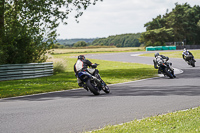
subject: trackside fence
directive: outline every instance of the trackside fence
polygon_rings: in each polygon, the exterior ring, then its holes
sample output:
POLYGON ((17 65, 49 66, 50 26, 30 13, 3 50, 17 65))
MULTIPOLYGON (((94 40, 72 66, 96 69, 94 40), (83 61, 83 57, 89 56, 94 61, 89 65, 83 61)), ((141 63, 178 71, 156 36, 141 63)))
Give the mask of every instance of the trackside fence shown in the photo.
POLYGON ((8 64, 0 65, 0 81, 10 80, 21 79, 33 78, 44 77, 53 75, 53 62, 47 62, 43 63, 36 63, 18 64, 8 64))

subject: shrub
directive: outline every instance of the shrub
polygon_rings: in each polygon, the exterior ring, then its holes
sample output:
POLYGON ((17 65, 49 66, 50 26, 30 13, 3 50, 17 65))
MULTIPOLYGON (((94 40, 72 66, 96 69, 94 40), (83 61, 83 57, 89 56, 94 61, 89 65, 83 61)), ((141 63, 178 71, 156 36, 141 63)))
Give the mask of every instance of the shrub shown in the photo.
POLYGON ((67 68, 67 64, 65 60, 56 58, 52 58, 54 57, 49 54, 47 54, 48 56, 47 62, 53 62, 53 69, 54 73, 53 71, 54 75, 56 75, 54 74, 65 72, 66 68, 67 68))
POLYGON ((53 66, 54 76, 55 74, 65 72, 66 68, 66 64, 62 61, 56 61, 53 63, 54 65, 53 64, 54 68, 53 66))

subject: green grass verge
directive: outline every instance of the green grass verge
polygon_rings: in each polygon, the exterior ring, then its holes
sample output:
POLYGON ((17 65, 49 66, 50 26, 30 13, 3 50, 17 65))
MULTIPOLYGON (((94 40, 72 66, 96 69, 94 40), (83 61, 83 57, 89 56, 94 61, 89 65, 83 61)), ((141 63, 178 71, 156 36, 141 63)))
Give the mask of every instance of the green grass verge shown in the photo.
MULTIPOLYGON (((172 51, 168 52, 158 52, 161 54, 169 57, 170 58, 182 58, 182 52, 184 51, 172 51)), ((195 59, 200 59, 200 50, 190 50, 190 52, 194 55, 195 59)), ((141 56, 145 56, 154 57, 154 54, 158 51, 153 52, 155 53, 150 53, 139 55, 141 56)))
POLYGON ((186 110, 187 111, 179 111, 170 113, 163 115, 156 116, 145 118, 141 120, 134 120, 128 123, 124 123, 120 125, 110 126, 112 125, 107 126, 102 129, 94 131, 91 132, 94 133, 199 133, 200 131, 200 107, 198 107, 198 108, 186 110))
MULTIPOLYGON (((27 95, 39 93, 50 92, 54 91, 67 90, 77 88, 79 88, 77 84, 77 80, 74 74, 73 70, 73 66, 77 59, 75 58, 69 58, 73 56, 77 57, 77 54, 72 55, 66 54, 60 54, 58 55, 54 55, 55 60, 56 59, 60 59, 67 64, 66 71, 49 77, 38 78, 32 79, 17 80, 5 81, 1 81, 0 84, 0 98, 12 97, 15 96, 27 95)), ((107 61, 91 59, 91 62, 100 64, 98 68, 99 71, 102 78, 106 83, 111 84, 126 82, 131 81, 148 78, 155 76, 156 76, 157 71, 155 70, 154 69, 152 65, 146 65, 134 63, 123 63, 121 62, 107 61)))

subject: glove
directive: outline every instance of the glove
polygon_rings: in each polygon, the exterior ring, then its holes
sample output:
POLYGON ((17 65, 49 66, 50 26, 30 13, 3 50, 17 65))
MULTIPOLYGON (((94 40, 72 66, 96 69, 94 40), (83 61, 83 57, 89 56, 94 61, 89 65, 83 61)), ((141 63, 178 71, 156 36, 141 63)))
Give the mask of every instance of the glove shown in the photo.
POLYGON ((91 66, 92 68, 96 68, 97 66, 96 62, 95 64, 92 64, 91 66))

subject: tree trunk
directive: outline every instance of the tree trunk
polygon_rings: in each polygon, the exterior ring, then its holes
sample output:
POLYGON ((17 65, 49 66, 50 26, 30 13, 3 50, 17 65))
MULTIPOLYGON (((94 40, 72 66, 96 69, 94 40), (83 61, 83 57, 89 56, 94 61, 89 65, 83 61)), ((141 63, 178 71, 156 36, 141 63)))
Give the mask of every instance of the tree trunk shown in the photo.
POLYGON ((0 40, 3 36, 4 30, 4 6, 5 0, 0 0, 0 40))

